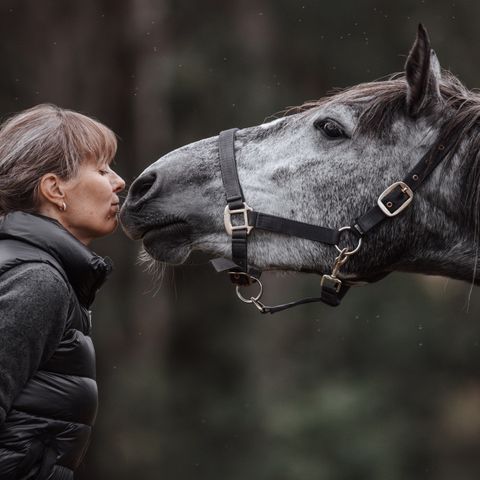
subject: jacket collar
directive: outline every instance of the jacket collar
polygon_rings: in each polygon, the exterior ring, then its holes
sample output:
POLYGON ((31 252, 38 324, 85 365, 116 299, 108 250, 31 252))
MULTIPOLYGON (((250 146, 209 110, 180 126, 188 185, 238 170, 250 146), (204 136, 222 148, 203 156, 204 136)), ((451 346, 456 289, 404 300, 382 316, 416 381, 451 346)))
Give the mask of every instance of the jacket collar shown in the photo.
POLYGON ((81 304, 89 307, 94 299, 96 293, 105 280, 112 269, 112 262, 108 257, 102 258, 85 246, 61 225, 58 221, 46 216, 16 211, 0 217, 0 239, 13 239, 27 243, 45 251, 56 259, 63 268, 67 277, 81 304))

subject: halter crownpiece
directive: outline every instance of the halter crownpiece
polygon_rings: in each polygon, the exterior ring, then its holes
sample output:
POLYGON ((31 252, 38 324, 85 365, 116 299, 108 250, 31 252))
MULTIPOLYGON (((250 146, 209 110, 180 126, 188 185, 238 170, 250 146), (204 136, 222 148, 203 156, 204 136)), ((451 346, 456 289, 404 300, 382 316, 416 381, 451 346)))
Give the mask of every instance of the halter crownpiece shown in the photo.
POLYGON ((396 216, 406 209, 412 202, 417 189, 448 153, 442 144, 437 145, 438 154, 434 159, 428 151, 402 181, 394 182, 379 195, 376 205, 354 221, 351 226, 343 226, 337 230, 258 212, 246 203, 238 177, 234 144, 237 128, 220 132, 218 139, 220 169, 227 202, 224 213, 224 222, 226 233, 232 237, 232 260, 225 258, 219 258, 211 261, 217 272, 227 271, 233 284, 236 284, 236 294, 242 302, 255 305, 261 313, 275 313, 301 304, 321 302, 337 307, 350 287, 337 276, 341 268, 361 247, 363 237, 383 221, 396 216), (275 306, 268 306, 259 301, 263 293, 263 286, 259 279, 261 271, 249 265, 247 244, 249 235, 256 229, 289 235, 333 246, 338 250, 339 254, 336 258, 330 274, 323 274, 320 283, 320 296, 307 298, 292 302, 275 306), (342 233, 349 230, 359 240, 354 249, 342 248, 338 246, 342 233), (242 296, 241 287, 257 284, 259 288, 257 295, 248 297, 242 296), (232 224, 232 217, 239 221, 232 224))

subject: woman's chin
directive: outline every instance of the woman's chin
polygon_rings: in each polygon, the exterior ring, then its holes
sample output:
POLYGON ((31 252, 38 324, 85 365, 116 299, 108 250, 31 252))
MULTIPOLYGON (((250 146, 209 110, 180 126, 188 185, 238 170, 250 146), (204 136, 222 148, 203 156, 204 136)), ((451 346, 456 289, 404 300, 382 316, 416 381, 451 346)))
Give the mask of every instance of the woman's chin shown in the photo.
POLYGON ((106 219, 104 226, 103 235, 101 236, 105 236, 108 235, 112 233, 118 228, 119 224, 119 222, 118 215, 114 214, 116 215, 107 216, 106 219))

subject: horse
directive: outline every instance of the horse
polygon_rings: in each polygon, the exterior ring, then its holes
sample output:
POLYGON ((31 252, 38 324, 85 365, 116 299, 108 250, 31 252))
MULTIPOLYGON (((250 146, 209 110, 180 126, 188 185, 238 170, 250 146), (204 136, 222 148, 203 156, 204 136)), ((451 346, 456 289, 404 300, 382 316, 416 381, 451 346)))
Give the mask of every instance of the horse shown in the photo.
MULTIPOLYGON (((121 224, 130 239, 142 240, 145 251, 156 262, 182 264, 194 249, 229 259, 227 266, 237 287, 258 280, 258 271, 271 270, 317 273, 327 280, 337 296, 344 286, 373 283, 394 270, 445 276, 478 284, 478 218, 480 170, 480 95, 467 89, 452 73, 442 69, 424 27, 419 25, 415 40, 405 63, 404 71, 376 81, 359 84, 307 103, 284 116, 263 124, 230 132, 228 143, 216 136, 200 140, 170 152, 148 167, 132 184, 120 213, 121 224), (255 211, 269 212, 264 217, 276 219, 276 228, 256 229, 250 220, 255 211), (331 241, 306 235, 295 235, 302 229, 323 229, 331 234, 331 241), (228 189, 239 192, 241 202, 228 202, 228 189), (371 229, 358 227, 370 223, 374 210, 379 220, 371 229), (235 236, 242 236, 241 250, 230 243, 235 236), (278 228, 282 220, 292 228, 278 228)), ((257 297, 245 298, 239 293, 240 298, 262 309, 257 297)))

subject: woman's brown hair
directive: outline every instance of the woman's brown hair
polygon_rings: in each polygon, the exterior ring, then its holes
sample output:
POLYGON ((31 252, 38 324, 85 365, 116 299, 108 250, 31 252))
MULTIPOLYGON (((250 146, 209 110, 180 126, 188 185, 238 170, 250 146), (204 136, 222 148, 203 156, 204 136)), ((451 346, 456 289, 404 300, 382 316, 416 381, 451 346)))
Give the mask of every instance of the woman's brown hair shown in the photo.
POLYGON ((100 163, 110 163, 116 153, 117 141, 114 133, 103 124, 85 115, 49 104, 41 104, 17 114, 5 121, 0 129, 0 215, 17 210, 35 212, 38 207, 37 189, 42 176, 48 173, 53 173, 66 180, 73 178, 83 161, 94 159, 100 163))

